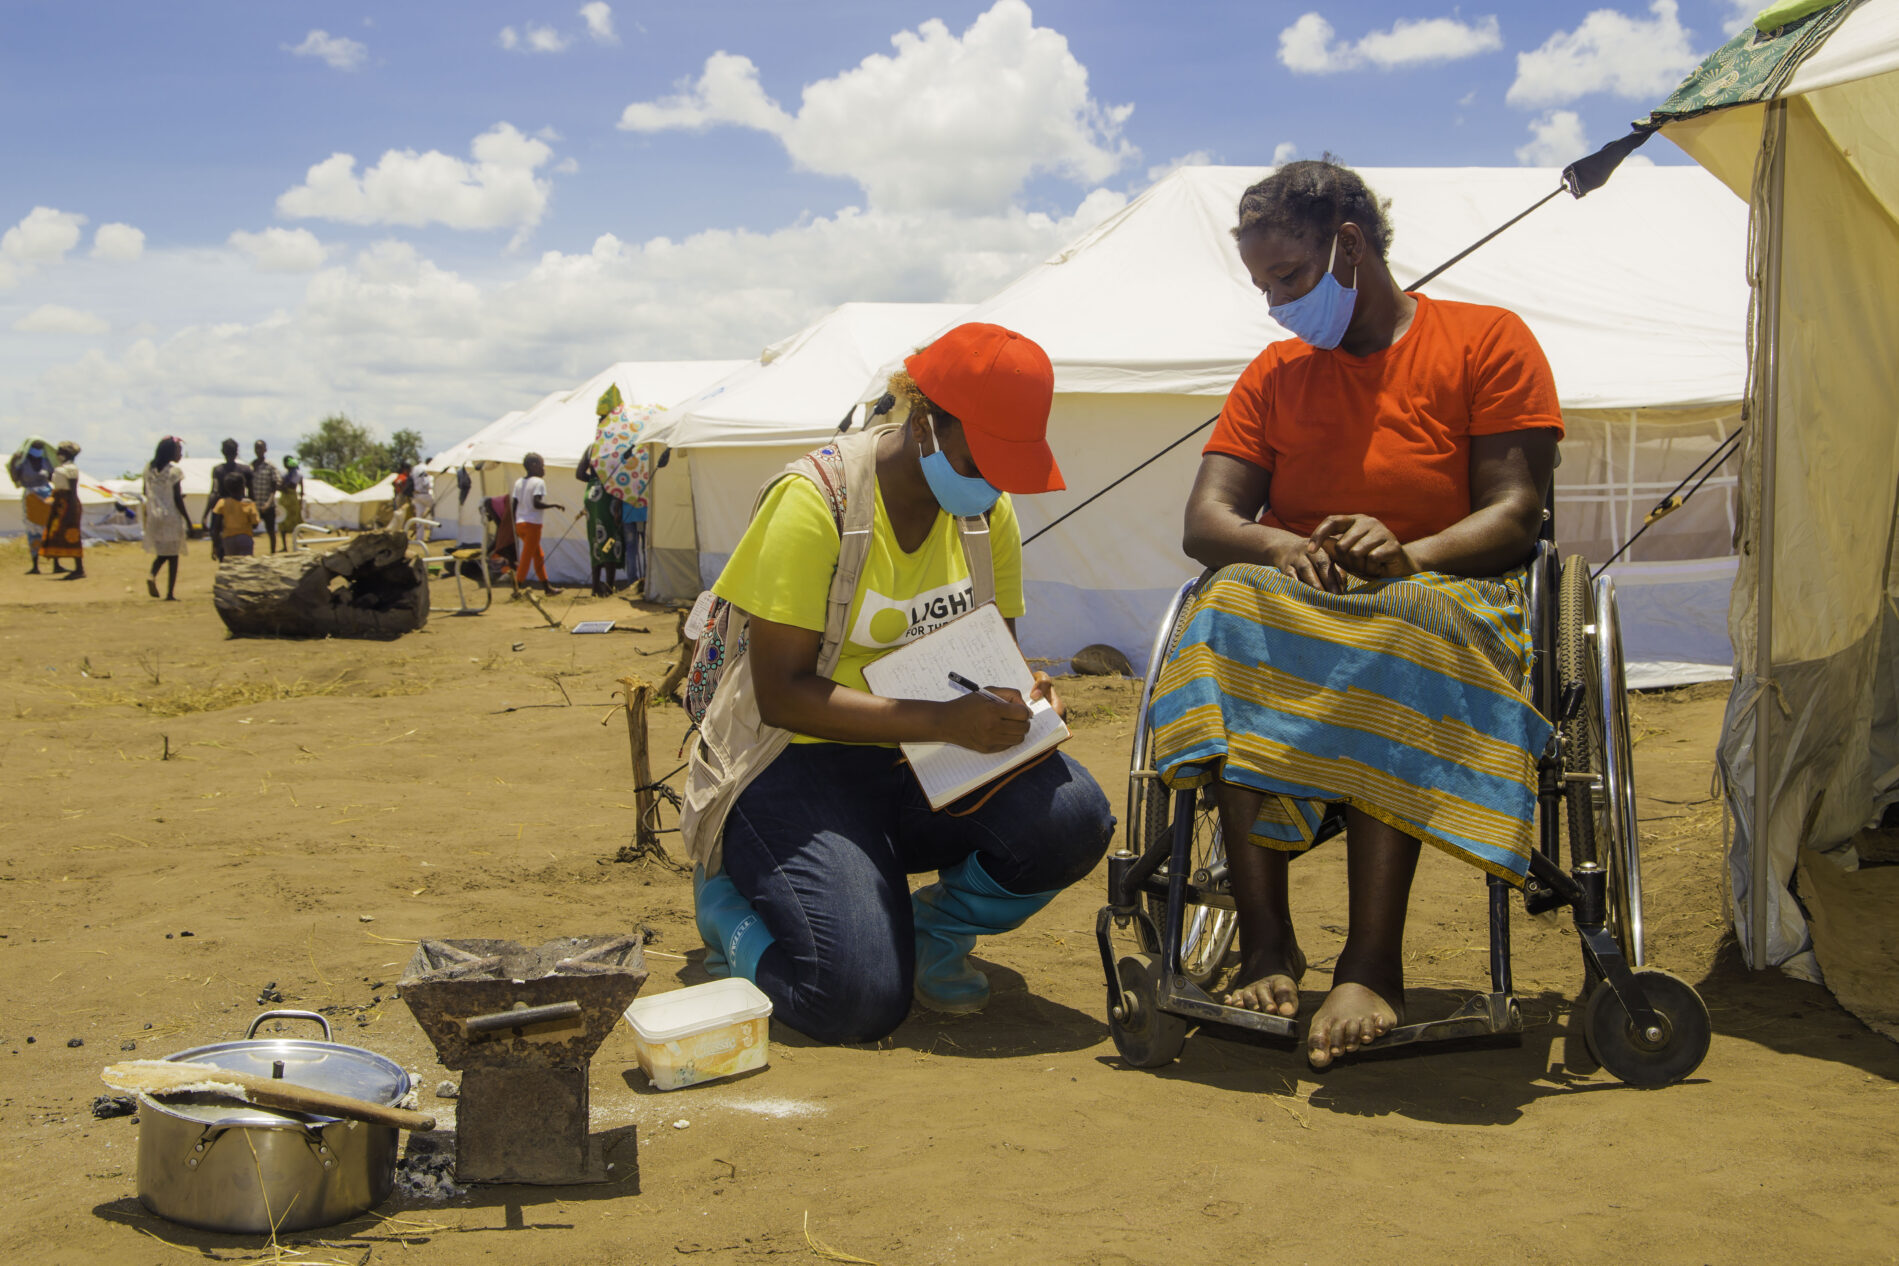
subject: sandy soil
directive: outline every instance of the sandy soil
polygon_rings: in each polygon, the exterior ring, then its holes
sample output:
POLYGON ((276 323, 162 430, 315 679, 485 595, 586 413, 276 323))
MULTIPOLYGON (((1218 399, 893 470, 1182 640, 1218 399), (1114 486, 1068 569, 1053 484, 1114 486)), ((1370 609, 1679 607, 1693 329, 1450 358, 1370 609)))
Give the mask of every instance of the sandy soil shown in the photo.
MULTIPOLYGON (((302 1261, 585 1263, 867 1260, 884 1263, 1435 1260, 1584 1261, 1893 1260, 1899 1232, 1891 1175, 1899 1158, 1899 1050, 1846 1015, 1821 988, 1740 969, 1725 927, 1709 762, 1723 691, 1703 689, 1639 698, 1637 721, 1651 960, 1695 982, 1714 1014, 1713 1051, 1690 1083, 1646 1093, 1562 1067, 1562 1025, 1581 974, 1573 934, 1519 919, 1517 980, 1531 1028, 1520 1047, 1345 1066, 1316 1078, 1294 1052, 1195 1036, 1177 1065, 1158 1073, 1124 1068, 1109 1039, 1092 928, 1103 890, 1097 875, 1020 931, 984 944, 997 996, 981 1017, 914 1017, 880 1047, 822 1049, 778 1028, 768 1071, 664 1096, 648 1090, 622 1029, 593 1061, 593 1113, 621 1180, 596 1188, 487 1188, 447 1203, 402 1203, 294 1242, 302 1261)), ((627 742, 610 696, 620 675, 659 672, 673 622, 665 613, 581 598, 570 615, 629 618, 651 634, 569 637, 519 603, 383 644, 228 640, 209 603, 210 562, 194 542, 177 604, 147 599, 136 545, 95 550, 85 583, 24 576, 20 546, 0 546, 0 895, 0 1061, 0 1260, 123 1263, 269 1259, 264 1240, 201 1234, 158 1221, 136 1203, 135 1124, 90 1115, 102 1064, 240 1036, 271 981, 291 1007, 333 1008, 341 1039, 378 1050, 417 1072, 426 1108, 453 1117, 429 1092, 446 1076, 392 986, 418 936, 544 937, 653 927, 653 991, 702 981, 686 880, 660 866, 611 861, 631 834, 627 742)), ((1482 885, 1472 871, 1431 854, 1422 867, 1409 944, 1413 1015, 1449 1005, 1483 974, 1482 885)), ((1091 681, 1072 687, 1077 753, 1122 803, 1132 696, 1125 684, 1091 681)), ((1329 847, 1294 867, 1315 1006, 1343 923, 1342 849, 1329 847)), ((672 707, 653 714, 657 760, 679 747, 683 716, 672 707)))

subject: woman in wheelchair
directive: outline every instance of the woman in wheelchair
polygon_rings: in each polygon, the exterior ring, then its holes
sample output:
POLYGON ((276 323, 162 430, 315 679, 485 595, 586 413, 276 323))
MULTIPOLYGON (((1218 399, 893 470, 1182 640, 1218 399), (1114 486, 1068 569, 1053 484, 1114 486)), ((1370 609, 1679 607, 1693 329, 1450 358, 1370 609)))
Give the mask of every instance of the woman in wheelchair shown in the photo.
POLYGON ((1562 422, 1552 374, 1530 330, 1510 311, 1404 293, 1389 272, 1387 210, 1353 171, 1325 162, 1296 162, 1249 189, 1240 202, 1237 251, 1277 322, 1298 338, 1269 345, 1236 382, 1206 449, 1185 515, 1184 549, 1212 571, 1181 620, 1182 635, 1155 688, 1155 767, 1174 789, 1214 783, 1239 925, 1241 960, 1228 1003, 1293 1017, 1305 964, 1288 907, 1288 859, 1313 845, 1325 806, 1344 804, 1350 925, 1328 995, 1307 1027, 1307 1059, 1319 1068, 1392 1029, 1403 1017, 1402 931, 1421 840, 1518 885, 1527 871, 1536 813, 1536 760, 1551 730, 1523 694, 1531 656, 1523 567, 1533 556, 1562 422))

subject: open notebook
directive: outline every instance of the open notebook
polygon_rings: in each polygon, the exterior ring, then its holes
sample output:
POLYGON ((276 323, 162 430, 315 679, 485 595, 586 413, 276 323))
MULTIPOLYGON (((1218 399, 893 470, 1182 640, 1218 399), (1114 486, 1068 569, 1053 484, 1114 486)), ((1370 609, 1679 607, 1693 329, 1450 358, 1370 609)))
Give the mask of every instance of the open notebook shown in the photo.
MULTIPOLYGON (((863 671, 871 691, 884 697, 944 701, 954 700, 964 693, 949 680, 952 670, 984 686, 1003 686, 1018 690, 1026 700, 1035 682, 999 611, 992 602, 868 664, 863 671)), ((1034 715, 1023 743, 1000 753, 986 754, 945 743, 903 743, 902 749, 933 809, 937 810, 1060 744, 1070 731, 1047 701, 1038 700, 1030 705, 1034 715)))

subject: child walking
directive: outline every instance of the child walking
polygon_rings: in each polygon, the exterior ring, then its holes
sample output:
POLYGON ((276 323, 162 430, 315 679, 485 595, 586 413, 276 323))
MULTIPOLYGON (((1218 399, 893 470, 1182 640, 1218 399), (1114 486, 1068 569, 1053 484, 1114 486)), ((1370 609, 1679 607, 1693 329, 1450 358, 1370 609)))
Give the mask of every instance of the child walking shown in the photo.
POLYGON ((224 496, 213 508, 213 514, 218 516, 221 532, 221 558, 254 555, 253 534, 261 520, 257 505, 249 495, 248 481, 243 474, 231 473, 224 476, 221 487, 224 496))

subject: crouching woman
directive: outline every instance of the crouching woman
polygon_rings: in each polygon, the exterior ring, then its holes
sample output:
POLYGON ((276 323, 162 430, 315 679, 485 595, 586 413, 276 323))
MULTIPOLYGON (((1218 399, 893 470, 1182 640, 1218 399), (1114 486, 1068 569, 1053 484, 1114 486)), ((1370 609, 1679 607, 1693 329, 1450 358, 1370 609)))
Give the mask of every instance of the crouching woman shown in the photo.
MULTIPOLYGON (((731 605, 723 650, 730 656, 695 741, 682 827, 695 862, 696 916, 712 968, 754 980, 772 1001, 776 1018, 821 1042, 870 1042, 895 1030, 915 1002, 938 1011, 975 1012, 988 1000, 989 982, 968 960, 977 937, 1013 930, 1095 867, 1115 826, 1105 795, 1081 765, 1060 751, 939 811, 931 810, 896 744, 943 741, 985 753, 1007 750, 1026 735, 1030 710, 1012 691, 1000 703, 972 693, 949 703, 876 697, 865 687, 866 664, 989 600, 1010 623, 1024 612, 1019 528, 1008 496, 1065 487, 1045 435, 1053 384, 1049 359, 1036 343, 992 324, 957 326, 908 360, 890 385, 904 423, 852 434, 795 462, 762 493, 751 525, 712 591, 731 605), (906 876, 930 871, 938 878, 912 895, 906 876)), ((1047 675, 1037 673, 1034 695, 1061 707, 1047 675)))

